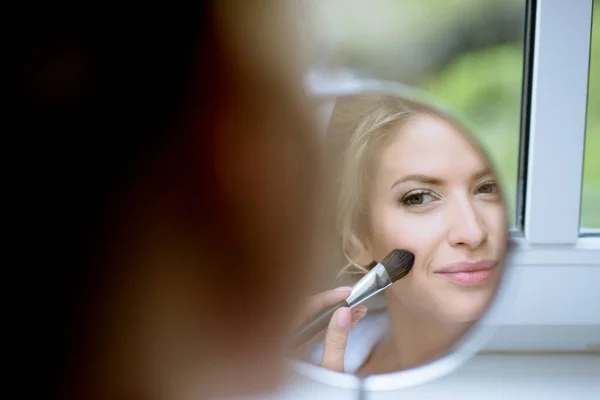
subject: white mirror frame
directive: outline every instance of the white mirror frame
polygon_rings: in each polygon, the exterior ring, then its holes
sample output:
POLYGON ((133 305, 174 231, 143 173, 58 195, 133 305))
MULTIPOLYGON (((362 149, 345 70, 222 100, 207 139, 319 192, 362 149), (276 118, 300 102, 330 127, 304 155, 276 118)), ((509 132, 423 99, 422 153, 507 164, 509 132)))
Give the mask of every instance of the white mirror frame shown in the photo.
MULTIPOLYGON (((505 299, 512 297, 515 291, 515 285, 507 285, 506 282, 515 282, 514 272, 510 260, 512 253, 506 254, 504 274, 495 298, 483 317, 465 336, 455 344, 449 353, 425 365, 393 373, 370 376, 363 378, 348 374, 332 371, 306 362, 295 360, 291 361, 293 369, 298 373, 308 378, 325 384, 347 389, 366 391, 388 391, 416 386, 439 378, 452 372, 461 366, 483 348, 493 335, 499 325, 495 323, 492 316, 498 312, 497 308, 509 302, 505 299)), ((306 88, 309 95, 318 98, 333 98, 338 96, 374 92, 398 96, 428 106, 442 115, 457 122, 471 132, 468 123, 462 118, 426 94, 416 89, 397 82, 384 81, 354 77, 351 73, 342 73, 335 77, 326 73, 321 75, 316 71, 312 71, 306 78, 306 88)))

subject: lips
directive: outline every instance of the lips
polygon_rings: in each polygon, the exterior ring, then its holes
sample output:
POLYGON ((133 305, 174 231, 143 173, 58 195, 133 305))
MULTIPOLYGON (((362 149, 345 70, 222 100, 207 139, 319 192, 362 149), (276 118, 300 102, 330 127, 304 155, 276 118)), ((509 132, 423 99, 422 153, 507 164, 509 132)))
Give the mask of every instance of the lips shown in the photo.
POLYGON ((493 268, 497 265, 497 261, 489 260, 481 260, 483 261, 471 262, 459 262, 447 265, 434 272, 439 276, 449 280, 460 285, 468 286, 481 285, 488 281, 493 272, 493 268))

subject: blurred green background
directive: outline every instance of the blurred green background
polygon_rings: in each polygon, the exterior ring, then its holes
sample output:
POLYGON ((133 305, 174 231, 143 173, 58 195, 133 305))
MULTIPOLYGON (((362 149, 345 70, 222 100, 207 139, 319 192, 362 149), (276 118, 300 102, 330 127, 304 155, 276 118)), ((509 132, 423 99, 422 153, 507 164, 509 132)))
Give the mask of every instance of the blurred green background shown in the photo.
POLYGON ((586 134, 584 170, 583 181, 583 190, 581 227, 600 228, 600 1, 594 0, 594 9, 589 80, 586 134))
MULTIPOLYGON (((400 81, 424 88, 467 119, 497 168, 510 206, 510 214, 514 221, 517 193, 523 64, 524 31, 526 0, 437 0, 419 1, 383 0, 366 2, 347 0, 343 1, 328 0, 319 3, 321 8, 321 37, 330 40, 338 51, 335 58, 329 61, 334 67, 336 63, 368 72, 380 78, 400 81)), ((581 221, 581 228, 600 228, 600 0, 594 0, 595 11, 593 27, 583 182, 581 221)))
MULTIPOLYGON (((477 135, 487 149, 496 164, 507 191, 507 197, 511 205, 516 205, 519 137, 515 134, 520 128, 521 89, 523 62, 523 42, 515 42, 495 45, 487 48, 459 55, 438 73, 425 79, 422 85, 464 115, 472 122, 477 131, 477 135)), ((594 1, 596 9, 593 21, 586 132, 581 217, 581 228, 600 228, 600 1, 594 1)), ((510 211, 514 216, 514 208, 510 211)))

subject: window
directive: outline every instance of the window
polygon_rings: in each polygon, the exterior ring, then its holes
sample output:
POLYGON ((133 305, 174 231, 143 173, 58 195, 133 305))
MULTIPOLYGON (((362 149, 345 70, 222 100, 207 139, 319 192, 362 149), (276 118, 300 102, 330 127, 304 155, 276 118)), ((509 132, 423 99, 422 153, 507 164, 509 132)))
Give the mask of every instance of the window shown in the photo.
POLYGON ((581 233, 597 233, 600 228, 600 1, 595 0, 592 27, 590 61, 586 131, 581 208, 581 233))
MULTIPOLYGON (((517 246, 511 257, 510 294, 505 294, 494 310, 494 320, 504 327, 506 337, 536 336, 539 350, 560 342, 563 349, 584 350, 597 344, 597 329, 600 325, 599 309, 589 305, 598 303, 600 288, 600 119, 600 0, 463 0, 455 2, 431 0, 425 2, 328 0, 315 2, 319 16, 315 29, 325 50, 323 62, 329 67, 342 66, 381 79, 398 81, 425 89, 470 120, 481 143, 487 148, 503 182, 515 221, 512 235, 517 246), (590 49, 593 3, 596 10, 591 56, 590 49)), ((504 349, 524 350, 515 339, 495 344, 504 349)))

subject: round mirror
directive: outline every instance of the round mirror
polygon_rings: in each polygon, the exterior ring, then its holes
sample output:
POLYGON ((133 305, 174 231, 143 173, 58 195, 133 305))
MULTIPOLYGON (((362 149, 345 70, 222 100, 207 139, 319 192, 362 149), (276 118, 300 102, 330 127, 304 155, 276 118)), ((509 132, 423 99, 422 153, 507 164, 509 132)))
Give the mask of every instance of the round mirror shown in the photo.
POLYGON ((397 83, 351 79, 328 83, 313 81, 312 91, 321 105, 327 170, 325 186, 327 207, 322 219, 326 238, 327 271, 322 274, 321 289, 309 299, 293 339, 295 350, 295 368, 302 374, 331 385, 386 390, 417 384, 450 372, 477 351, 490 335, 484 319, 497 297, 504 276, 508 243, 508 215, 502 189, 490 159, 463 122, 447 110, 436 105, 421 93, 397 83))

